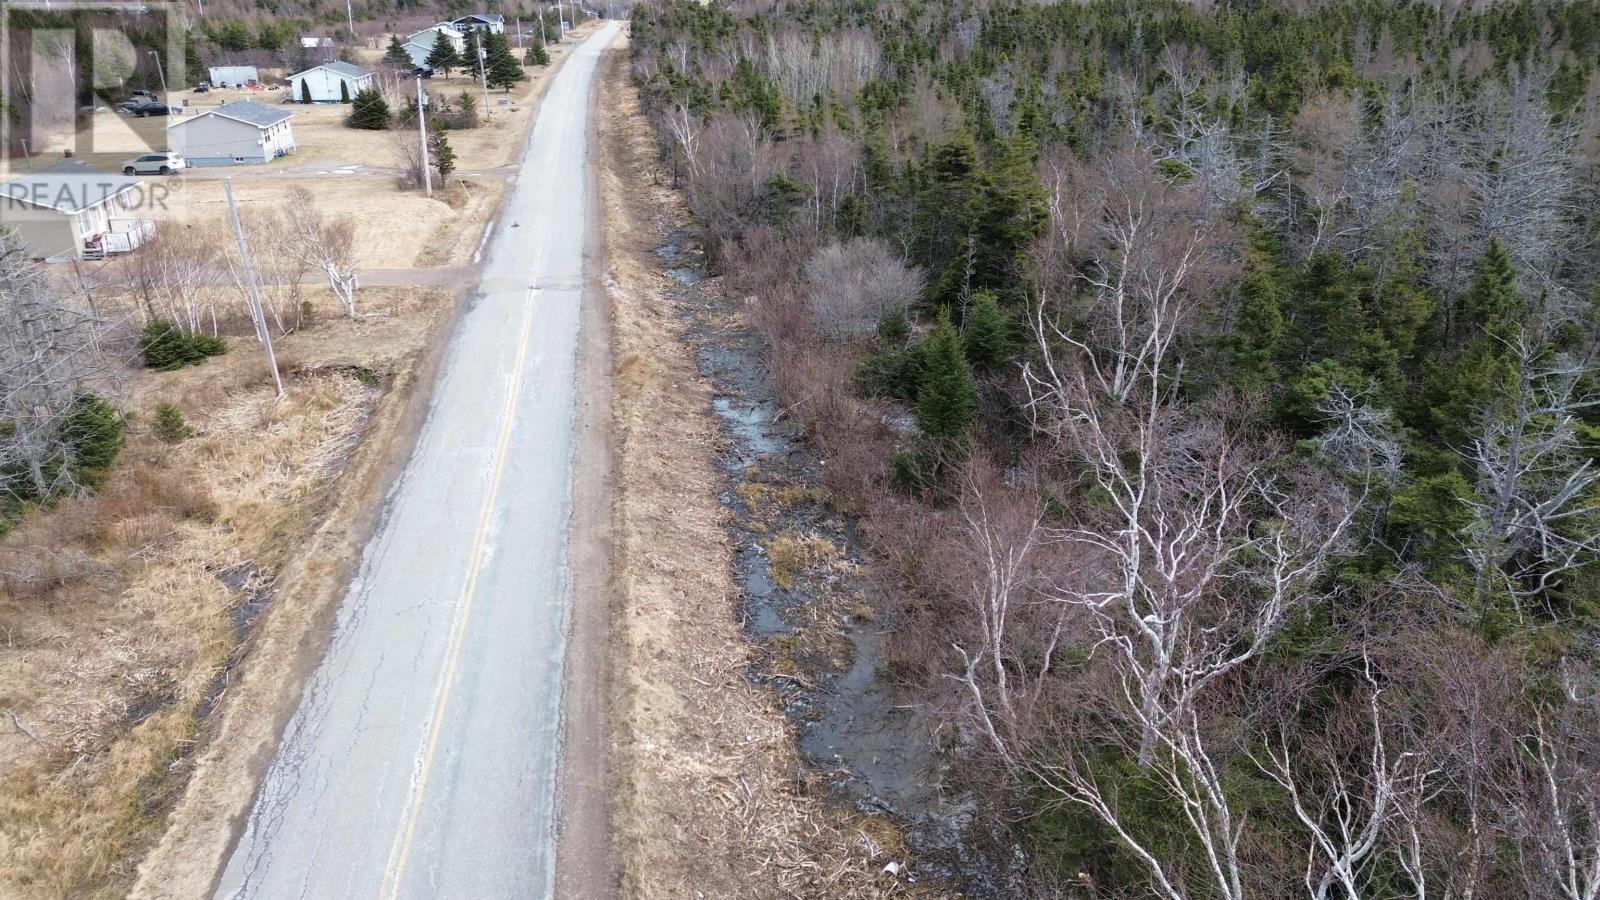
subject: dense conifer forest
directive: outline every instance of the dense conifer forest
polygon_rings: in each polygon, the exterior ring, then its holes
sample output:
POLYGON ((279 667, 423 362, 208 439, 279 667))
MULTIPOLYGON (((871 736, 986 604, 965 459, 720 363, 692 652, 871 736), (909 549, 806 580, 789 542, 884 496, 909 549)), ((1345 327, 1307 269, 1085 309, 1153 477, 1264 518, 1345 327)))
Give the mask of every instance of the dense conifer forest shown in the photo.
POLYGON ((1240 2, 923 0, 701 3, 674 0, 635 7, 632 69, 724 286, 744 298, 787 406, 829 456, 830 487, 861 515, 888 604, 899 690, 958 726, 952 753, 1024 849, 1028 881, 1042 896, 1592 898, 1600 896, 1600 379, 1600 171, 1600 3, 1240 2))

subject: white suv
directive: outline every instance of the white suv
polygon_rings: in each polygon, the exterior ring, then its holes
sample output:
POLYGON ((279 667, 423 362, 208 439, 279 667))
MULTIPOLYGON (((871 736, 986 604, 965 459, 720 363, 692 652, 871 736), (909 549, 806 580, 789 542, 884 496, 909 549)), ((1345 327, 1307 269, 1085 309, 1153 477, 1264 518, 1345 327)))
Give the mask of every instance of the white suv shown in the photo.
POLYGON ((187 164, 183 157, 175 153, 152 153, 139 156, 124 163, 122 170, 125 175, 152 174, 170 175, 187 168, 187 164))

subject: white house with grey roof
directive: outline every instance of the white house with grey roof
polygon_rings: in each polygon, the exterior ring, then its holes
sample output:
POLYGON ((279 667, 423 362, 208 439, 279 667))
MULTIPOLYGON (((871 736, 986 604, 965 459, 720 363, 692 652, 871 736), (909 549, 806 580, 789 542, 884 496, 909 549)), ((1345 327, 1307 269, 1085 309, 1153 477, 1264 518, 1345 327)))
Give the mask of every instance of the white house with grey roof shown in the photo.
POLYGON ((329 61, 290 76, 290 98, 297 102, 304 102, 306 98, 315 103, 344 102, 352 100, 359 91, 374 86, 374 74, 352 64, 341 61, 329 61))
POLYGON ((78 259, 101 258, 109 254, 129 252, 155 235, 152 221, 135 216, 142 197, 137 179, 93 170, 80 162, 68 161, 37 173, 22 174, 0 184, 0 226, 10 228, 30 255, 37 258, 78 259))
POLYGON ((465 51, 465 34, 449 23, 440 23, 407 36, 402 46, 410 56, 415 66, 420 67, 427 66, 426 61, 441 34, 449 41, 458 53, 465 51))
POLYGON ((293 152, 296 146, 291 124, 292 112, 251 101, 235 101, 177 120, 167 126, 168 145, 172 151, 182 155, 191 166, 219 166, 262 163, 293 152))

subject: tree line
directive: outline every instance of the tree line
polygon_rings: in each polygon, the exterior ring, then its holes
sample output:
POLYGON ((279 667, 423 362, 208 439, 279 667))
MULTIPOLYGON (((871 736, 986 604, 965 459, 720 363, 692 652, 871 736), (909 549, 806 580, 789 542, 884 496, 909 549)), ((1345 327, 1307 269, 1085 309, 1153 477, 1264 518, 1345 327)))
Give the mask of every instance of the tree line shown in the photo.
POLYGON ((1510 2, 1478 6, 1375 0, 1307 7, 1266 0, 1203 5, 1170 2, 1039 4, 1002 0, 701 4, 672 0, 634 8, 633 73, 726 289, 746 297, 780 391, 830 458, 830 486, 857 501, 891 609, 896 682, 969 735, 959 770, 1018 816, 1031 888, 1043 896, 1600 897, 1600 722, 1595 555, 1600 546, 1596 341, 1600 3, 1510 2))

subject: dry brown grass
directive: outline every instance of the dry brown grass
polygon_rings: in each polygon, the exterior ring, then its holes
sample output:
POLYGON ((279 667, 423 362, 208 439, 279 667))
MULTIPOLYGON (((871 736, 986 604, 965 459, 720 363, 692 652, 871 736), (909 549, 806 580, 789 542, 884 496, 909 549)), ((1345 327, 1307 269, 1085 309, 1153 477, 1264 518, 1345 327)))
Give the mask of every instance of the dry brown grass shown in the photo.
POLYGON ((354 365, 401 378, 450 302, 443 296, 415 290, 364 290, 365 317, 355 323, 339 317, 337 302, 324 291, 310 291, 314 325, 280 343, 291 374, 287 399, 273 398, 260 352, 244 340, 227 355, 175 373, 140 373, 129 384, 124 404, 135 413, 128 447, 102 492, 33 513, 0 543, 0 897, 124 896, 141 852, 158 836, 189 769, 189 754, 207 728, 195 715, 243 649, 233 616, 252 591, 265 587, 301 553, 307 535, 331 509, 330 489, 386 393, 351 374, 354 365), (172 447, 143 432, 156 402, 178 403, 196 434, 172 447), (219 575, 259 570, 230 588, 219 575))
MULTIPOLYGON (((416 191, 401 190, 390 177, 236 178, 233 189, 241 214, 247 218, 253 210, 272 210, 287 204, 296 189, 310 191, 319 209, 327 216, 348 216, 355 222, 355 255, 358 268, 407 268, 421 265, 448 264, 461 257, 460 247, 466 246, 465 260, 482 234, 483 225, 506 187, 499 181, 457 181, 449 191, 438 191, 431 199, 416 191)), ((182 182, 163 207, 147 211, 161 229, 200 229, 204 234, 230 234, 223 185, 219 180, 190 179, 182 182)))
POLYGON ((0 790, 0 893, 8 897, 115 896, 129 874, 128 861, 159 825, 169 772, 197 728, 194 712, 238 641, 229 616, 242 599, 217 577, 246 561, 280 556, 319 505, 314 501, 367 414, 373 392, 346 374, 292 379, 290 395, 279 403, 265 386, 238 392, 212 408, 191 411, 200 434, 174 449, 137 434, 103 494, 33 515, 0 546, 0 565, 10 576, 0 592, 0 614, 9 638, 0 653, 0 706, 16 717, 18 731, 5 744, 0 790))
MULTIPOLYGON (((818 799, 795 753, 791 730, 773 694, 750 683, 746 675, 755 653, 736 624, 730 549, 717 496, 722 484, 711 462, 717 435, 709 414, 709 387, 698 375, 662 276, 650 268, 649 249, 662 238, 651 228, 659 217, 683 215, 670 193, 648 191, 639 174, 652 171, 653 147, 627 79, 625 54, 615 50, 603 64, 601 93, 602 193, 616 363, 614 417, 620 487, 614 529, 617 552, 613 635, 617 643, 614 753, 618 780, 613 818, 623 873, 622 896, 633 898, 873 897, 900 894, 906 889, 879 871, 900 849, 878 820, 856 817, 818 799)), ((765 491, 746 485, 745 493, 757 500, 765 491)))
POLYGON ((796 576, 808 570, 838 563, 842 555, 841 548, 830 539, 820 534, 792 531, 784 531, 767 542, 766 548, 773 582, 783 589, 791 589, 796 576))

